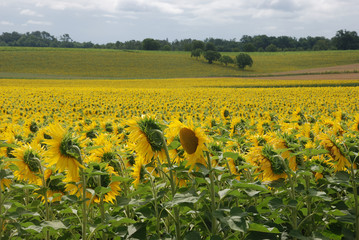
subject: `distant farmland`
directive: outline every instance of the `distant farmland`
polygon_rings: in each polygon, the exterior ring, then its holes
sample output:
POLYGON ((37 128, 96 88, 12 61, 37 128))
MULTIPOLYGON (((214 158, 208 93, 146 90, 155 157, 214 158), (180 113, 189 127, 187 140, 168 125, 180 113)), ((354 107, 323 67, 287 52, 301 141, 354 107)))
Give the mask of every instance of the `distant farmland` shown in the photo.
MULTIPOLYGON (((218 63, 209 64, 202 58, 199 59, 191 58, 189 52, 140 51, 128 51, 93 49, 64 49, 42 48, 22 48, 0 47, 0 78, 47 78, 70 79, 86 78, 127 79, 163 78, 204 77, 250 76, 305 69, 350 64, 359 62, 359 51, 286 52, 266 53, 249 53, 253 59, 254 63, 252 68, 247 68, 243 71, 238 69, 235 65, 230 65, 226 67, 218 63)), ((222 55, 228 55, 234 57, 237 53, 222 53, 222 55)))

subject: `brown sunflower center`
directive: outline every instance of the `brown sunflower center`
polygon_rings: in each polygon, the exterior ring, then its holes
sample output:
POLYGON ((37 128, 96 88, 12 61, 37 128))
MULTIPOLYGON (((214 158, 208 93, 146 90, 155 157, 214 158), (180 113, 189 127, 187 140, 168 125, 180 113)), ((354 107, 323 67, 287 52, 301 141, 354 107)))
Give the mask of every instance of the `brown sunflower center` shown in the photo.
POLYGON ((184 149, 188 154, 192 154, 196 152, 198 145, 198 139, 196 135, 195 136, 195 132, 190 129, 186 128, 182 128, 180 131, 179 136, 180 134, 180 140, 181 144, 184 149))

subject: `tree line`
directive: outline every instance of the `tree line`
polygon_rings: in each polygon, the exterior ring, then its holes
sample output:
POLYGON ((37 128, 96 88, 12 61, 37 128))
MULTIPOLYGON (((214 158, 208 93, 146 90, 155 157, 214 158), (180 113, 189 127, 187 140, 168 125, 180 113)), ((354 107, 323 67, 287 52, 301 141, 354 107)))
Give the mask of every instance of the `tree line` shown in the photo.
POLYGON ((309 36, 305 38, 298 38, 286 36, 276 36, 258 35, 252 36, 244 35, 238 41, 235 39, 228 40, 215 38, 207 38, 202 41, 194 39, 189 39, 175 40, 171 42, 167 40, 159 40, 151 38, 147 38, 142 41, 132 40, 123 42, 117 41, 104 44, 95 44, 91 42, 78 42, 73 40, 68 34, 64 34, 59 37, 55 37, 49 33, 44 31, 37 31, 24 33, 12 32, 3 32, 0 36, 0 46, 46 47, 77 48, 96 48, 111 49, 134 50, 153 50, 176 51, 193 51, 193 42, 197 41, 205 44, 210 43, 214 45, 217 51, 222 52, 255 52, 296 51, 325 50, 351 50, 359 49, 359 37, 356 31, 338 30, 333 38, 317 37, 313 37, 309 36))

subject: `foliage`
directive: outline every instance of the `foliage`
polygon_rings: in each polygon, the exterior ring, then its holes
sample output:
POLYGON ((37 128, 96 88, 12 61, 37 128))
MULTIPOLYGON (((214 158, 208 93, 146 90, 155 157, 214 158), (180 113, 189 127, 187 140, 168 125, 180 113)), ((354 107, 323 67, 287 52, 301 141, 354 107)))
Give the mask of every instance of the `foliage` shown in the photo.
POLYGON ((191 51, 191 57, 195 57, 197 59, 200 57, 203 51, 202 49, 198 48, 197 48, 191 51))
POLYGON ((203 41, 197 40, 193 40, 192 43, 192 50, 201 49, 201 50, 205 50, 205 43, 203 41))
MULTIPOLYGON (((208 38, 203 41, 192 39, 187 39, 175 40, 171 42, 167 40, 151 40, 150 46, 154 43, 155 50, 160 49, 168 49, 168 45, 172 51, 191 51, 197 48, 205 50, 205 45, 215 46, 206 50, 216 50, 222 52, 238 52, 242 51, 247 52, 264 51, 269 45, 273 44, 277 46, 278 50, 287 51, 299 51, 347 49, 359 49, 357 33, 355 31, 339 30, 336 35, 332 39, 316 36, 315 37, 309 36, 305 38, 296 38, 288 36, 281 36, 277 37, 273 36, 261 35, 250 36, 246 35, 242 36, 240 40, 232 39, 228 40, 215 38, 208 38)), ((16 32, 9 33, 4 31, 0 36, 0 46, 20 46, 43 47, 87 48, 116 49, 125 49, 136 50, 147 49, 147 45, 144 49, 143 44, 149 43, 149 38, 142 41, 134 40, 130 40, 123 42, 118 41, 104 44, 94 44, 91 42, 79 42, 72 40, 68 33, 57 38, 46 32, 35 31, 33 32, 24 34, 16 32)))
POLYGON ((241 69, 243 69, 247 66, 251 67, 253 65, 253 61, 251 57, 248 54, 244 53, 240 53, 240 54, 236 56, 236 62, 237 66, 241 69))
POLYGON ((212 64, 214 60, 215 61, 216 61, 220 59, 221 55, 219 52, 211 50, 208 50, 203 53, 204 58, 208 61, 209 64, 212 64))
POLYGON ((220 62, 226 65, 226 66, 230 63, 234 63, 234 61, 232 57, 225 55, 224 55, 220 57, 219 62, 220 62))
POLYGON ((336 34, 333 40, 337 49, 343 50, 358 49, 359 47, 359 37, 357 33, 355 31, 339 30, 336 34))
POLYGON ((277 47, 273 44, 268 45, 265 49, 265 51, 270 52, 274 52, 278 51, 277 47))
POLYGON ((159 42, 151 38, 147 38, 143 40, 142 45, 144 50, 157 50, 161 47, 160 46, 159 42))

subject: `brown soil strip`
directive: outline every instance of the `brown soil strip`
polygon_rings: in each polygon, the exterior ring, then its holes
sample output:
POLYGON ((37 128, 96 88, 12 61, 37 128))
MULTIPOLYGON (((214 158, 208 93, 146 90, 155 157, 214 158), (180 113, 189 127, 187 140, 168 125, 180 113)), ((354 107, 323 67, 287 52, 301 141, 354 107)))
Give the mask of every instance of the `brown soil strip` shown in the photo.
POLYGON ((255 79, 265 79, 298 80, 342 80, 359 79, 359 64, 352 64, 348 65, 344 65, 331 67, 309 69, 293 71, 276 73, 271 74, 274 76, 262 77, 255 77, 255 79))

